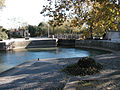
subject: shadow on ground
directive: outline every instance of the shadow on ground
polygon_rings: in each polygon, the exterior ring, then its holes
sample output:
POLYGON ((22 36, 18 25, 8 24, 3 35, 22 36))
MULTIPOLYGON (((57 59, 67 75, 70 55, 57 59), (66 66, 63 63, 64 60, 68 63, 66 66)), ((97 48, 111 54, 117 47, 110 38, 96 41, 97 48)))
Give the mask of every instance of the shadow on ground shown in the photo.
POLYGON ((110 54, 100 55, 93 58, 97 60, 96 61, 102 64, 103 66, 103 70, 101 70, 100 74, 92 75, 81 77, 74 77, 70 78, 68 83, 66 85, 64 89, 65 90, 72 90, 70 89, 75 90, 120 90, 120 53, 113 53, 115 54, 110 54))
POLYGON ((6 72, 8 73, 3 73, 3 76, 1 73, 0 78, 0 90, 10 89, 12 90, 12 89, 16 90, 25 89, 40 89, 44 90, 47 89, 51 90, 58 89, 56 90, 60 89, 59 90, 63 89, 65 85, 68 78, 65 73, 60 70, 62 69, 66 66, 73 63, 77 62, 78 59, 71 59, 73 60, 67 59, 60 59, 58 60, 47 60, 37 61, 34 63, 30 65, 23 68, 24 67, 21 67, 17 70, 16 71, 11 73, 11 71, 6 72))

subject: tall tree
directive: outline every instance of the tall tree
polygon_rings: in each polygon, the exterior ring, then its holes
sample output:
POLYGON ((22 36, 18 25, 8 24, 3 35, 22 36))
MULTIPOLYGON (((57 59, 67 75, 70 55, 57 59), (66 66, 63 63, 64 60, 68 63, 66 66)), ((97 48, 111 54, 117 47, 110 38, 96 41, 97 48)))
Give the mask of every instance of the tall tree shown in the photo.
MULTIPOLYGON (((0 40, 7 39, 8 37, 8 35, 6 33, 6 29, 4 29, 1 25, 0 28, 0 40)), ((1 9, 5 6, 4 1, 6 0, 0 0, 0 9, 1 9)))
POLYGON ((8 35, 6 33, 6 29, 4 29, 1 25, 0 28, 0 40, 3 40, 8 38, 8 35))
POLYGON ((49 3, 49 5, 43 6, 43 10, 41 12, 42 15, 44 13, 45 16, 48 16, 53 19, 48 21, 50 22, 48 22, 49 24, 53 29, 53 35, 54 33, 55 27, 58 26, 62 25, 66 19, 65 17, 66 17, 65 11, 64 13, 61 9, 62 9, 62 6, 60 0, 47 0, 49 3))
POLYGON ((5 6, 4 3, 5 0, 0 0, 0 9, 5 6))
MULTIPOLYGON (((57 0, 56 5, 56 9, 55 7, 54 9, 55 14, 48 14, 53 16, 51 17, 58 17, 57 19, 58 23, 60 22, 61 24, 60 20, 63 20, 63 23, 66 19, 66 17, 71 22, 71 26, 74 27, 78 26, 81 27, 85 22, 88 26, 88 29, 90 33, 90 37, 92 40, 93 36, 98 35, 98 34, 103 35, 103 33, 107 30, 119 30, 118 26, 118 22, 120 22, 120 6, 117 2, 119 1, 117 0, 57 0), (61 14, 62 16, 60 19, 61 14)), ((53 12, 50 10, 54 8, 50 6, 51 5, 46 5, 48 6, 44 6, 44 8, 43 12, 47 12, 49 13, 53 12)), ((48 2, 52 3, 52 0, 48 0, 48 2)))
POLYGON ((42 22, 38 25, 37 30, 37 36, 47 36, 48 32, 48 25, 44 22, 42 22))
POLYGON ((36 26, 28 25, 28 29, 30 34, 30 37, 36 37, 36 26))

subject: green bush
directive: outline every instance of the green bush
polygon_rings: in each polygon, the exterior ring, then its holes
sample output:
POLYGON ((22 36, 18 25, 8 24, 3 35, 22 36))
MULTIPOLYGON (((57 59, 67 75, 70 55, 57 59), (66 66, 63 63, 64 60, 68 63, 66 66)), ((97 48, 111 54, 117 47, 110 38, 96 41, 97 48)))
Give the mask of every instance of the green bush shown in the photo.
POLYGON ((14 38, 23 38, 23 36, 21 35, 12 34, 11 37, 14 38))
POLYGON ((81 75, 79 76, 91 75, 97 73, 101 70, 103 66, 95 61, 95 60, 89 57, 84 57, 86 58, 81 58, 77 63, 70 65, 64 68, 62 71, 66 72, 67 74, 76 76, 81 75))
POLYGON ((4 40, 8 39, 8 35, 4 32, 1 32, 0 30, 0 40, 4 40))

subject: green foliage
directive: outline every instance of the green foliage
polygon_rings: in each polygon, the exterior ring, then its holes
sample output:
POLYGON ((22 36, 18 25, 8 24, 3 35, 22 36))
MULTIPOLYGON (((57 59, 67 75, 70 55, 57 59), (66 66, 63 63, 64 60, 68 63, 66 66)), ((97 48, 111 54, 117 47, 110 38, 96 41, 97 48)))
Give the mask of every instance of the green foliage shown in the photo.
POLYGON ((71 33, 71 29, 72 30, 70 26, 70 23, 68 22, 64 22, 63 25, 59 26, 58 25, 55 29, 55 34, 62 34, 71 33))
POLYGON ((37 26, 28 25, 28 29, 31 37, 37 37, 46 36, 48 32, 48 25, 46 23, 42 22, 37 26))
MULTIPOLYGON (((81 28, 84 23, 85 23, 89 26, 88 27, 87 31, 85 31, 85 34, 88 33, 87 36, 88 34, 87 38, 88 37, 94 38, 92 37, 97 35, 100 36, 102 36, 105 32, 107 30, 116 30, 116 31, 120 30, 118 26, 120 23, 120 0, 118 5, 117 1, 119 0, 54 0, 57 2, 53 2, 50 0, 48 0, 49 4, 49 5, 44 6, 42 13, 48 15, 46 16, 52 17, 53 21, 52 19, 49 24, 53 27, 59 26, 63 24, 63 22, 67 20, 70 21, 71 24, 70 27, 77 27, 81 28), (54 8, 53 6, 54 4, 54 8)), ((84 36, 84 33, 83 34, 84 36)))
POLYGON ((8 38, 7 34, 4 32, 0 32, 0 40, 3 40, 4 38, 4 40, 8 38))
POLYGON ((63 71, 70 75, 76 75, 74 76, 81 75, 79 76, 91 75, 97 73, 102 69, 102 65, 96 62, 95 61, 95 60, 89 57, 84 57, 86 58, 82 58, 76 63, 68 66, 61 71, 63 71))
POLYGON ((5 0, 0 0, 0 8, 4 7, 5 6, 4 3, 5 0))
POLYGON ((38 32, 37 36, 47 36, 48 30, 48 26, 45 22, 41 22, 38 26, 38 32))
POLYGON ((8 36, 5 31, 7 31, 1 27, 0 28, 0 40, 4 40, 8 38, 8 36))
POLYGON ((50 22, 48 22, 49 24, 52 28, 52 33, 54 34, 55 27, 60 26, 64 23, 65 20, 66 22, 66 15, 64 11, 63 13, 61 9, 65 6, 61 5, 61 4, 60 0, 55 0, 55 4, 53 1, 49 0, 48 0, 49 4, 50 5, 43 6, 43 11, 42 9, 41 14, 44 14, 44 16, 47 16, 53 19, 48 21, 50 22), (53 6, 54 4, 54 8, 53 6), (45 13, 46 12, 48 13, 45 13))
POLYGON ((11 34, 11 37, 14 38, 23 38, 23 36, 14 34, 11 34))
MULTIPOLYGON (((57 34, 65 34, 70 33, 68 34, 73 33, 78 33, 79 32, 79 28, 76 27, 72 28, 74 27, 70 27, 70 23, 68 22, 64 22, 63 25, 59 26, 57 26, 54 28, 54 32, 53 30, 53 26, 49 26, 49 31, 50 35, 57 34)), ((38 37, 47 36, 48 32, 48 24, 44 23, 46 22, 41 22, 38 26, 34 26, 30 25, 27 26, 31 37, 38 37)))
MULTIPOLYGON (((7 34, 3 31, 1 30, 4 28, 0 27, 0 40, 7 39, 8 38, 7 34)), ((4 4, 4 0, 0 0, 0 9, 4 7, 5 5, 4 4)))
POLYGON ((78 34, 76 33, 80 34, 80 28, 78 27, 73 27, 69 26, 71 25, 71 23, 66 21, 66 23, 65 21, 62 25, 54 27, 54 31, 53 32, 53 27, 51 26, 49 26, 51 36, 53 34, 78 34))
POLYGON ((30 37, 35 37, 36 35, 36 26, 28 25, 28 29, 30 34, 30 37))

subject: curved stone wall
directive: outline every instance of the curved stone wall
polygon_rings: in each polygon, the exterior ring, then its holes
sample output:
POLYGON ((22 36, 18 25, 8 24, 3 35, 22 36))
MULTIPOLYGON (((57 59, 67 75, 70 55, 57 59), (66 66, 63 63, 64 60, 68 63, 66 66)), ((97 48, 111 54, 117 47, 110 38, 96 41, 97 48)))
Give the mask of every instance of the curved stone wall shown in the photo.
POLYGON ((58 42, 58 46, 62 46, 71 47, 75 47, 75 40, 71 40, 63 39, 59 39, 58 42))
POLYGON ((106 40, 76 40, 75 43, 75 47, 86 48, 90 48, 104 50, 113 52, 118 51, 120 50, 120 43, 108 41, 106 40))
POLYGON ((57 44, 60 46, 73 46, 77 48, 88 48, 97 49, 109 51, 111 52, 118 51, 120 50, 120 43, 108 41, 109 40, 73 40, 75 41, 67 40, 58 40, 58 43, 56 39, 52 39, 50 40, 31 40, 19 41, 15 41, 9 42, 7 45, 5 42, 1 42, 0 45, 0 50, 8 50, 12 49, 27 48, 38 48, 49 47, 53 47, 57 46, 57 44))

